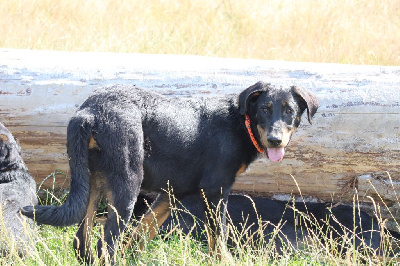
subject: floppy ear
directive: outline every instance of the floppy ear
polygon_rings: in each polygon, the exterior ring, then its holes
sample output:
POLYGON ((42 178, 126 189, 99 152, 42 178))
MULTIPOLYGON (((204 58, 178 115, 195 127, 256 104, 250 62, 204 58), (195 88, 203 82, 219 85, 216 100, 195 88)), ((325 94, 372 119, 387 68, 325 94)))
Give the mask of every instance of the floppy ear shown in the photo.
POLYGON ((316 112, 319 106, 318 100, 316 96, 309 91, 303 88, 297 87, 298 86, 293 86, 292 88, 294 93, 299 96, 301 100, 307 107, 308 120, 312 125, 312 118, 316 112))
POLYGON ((249 105, 250 99, 254 100, 254 97, 258 97, 261 93, 262 92, 267 91, 269 88, 270 83, 264 83, 260 81, 241 92, 239 96, 239 111, 241 115, 243 115, 247 112, 249 105))

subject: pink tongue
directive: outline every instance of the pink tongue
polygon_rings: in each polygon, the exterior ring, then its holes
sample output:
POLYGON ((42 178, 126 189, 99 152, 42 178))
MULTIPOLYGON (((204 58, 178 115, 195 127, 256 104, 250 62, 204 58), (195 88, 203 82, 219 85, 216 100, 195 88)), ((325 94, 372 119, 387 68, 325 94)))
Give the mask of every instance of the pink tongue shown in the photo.
POLYGON ((279 162, 283 159, 284 155, 284 148, 267 148, 267 152, 269 160, 270 160, 274 162, 279 162))

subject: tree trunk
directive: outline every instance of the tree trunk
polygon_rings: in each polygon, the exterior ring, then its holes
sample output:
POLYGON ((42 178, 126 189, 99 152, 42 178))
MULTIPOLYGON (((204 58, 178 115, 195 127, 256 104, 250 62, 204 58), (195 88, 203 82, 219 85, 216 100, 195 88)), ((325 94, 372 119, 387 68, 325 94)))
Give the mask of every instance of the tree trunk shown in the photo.
MULTIPOLYGON (((20 141, 23 151, 23 157, 36 181, 40 182, 57 168, 69 174, 66 152, 66 126, 71 115, 95 88, 111 84, 133 84, 165 94, 183 97, 190 96, 211 96, 219 94, 237 93, 260 80, 286 86, 295 85, 306 87, 319 97, 320 107, 310 126, 305 118, 286 151, 286 156, 282 163, 273 163, 264 158, 253 163, 248 170, 239 177, 234 185, 234 191, 278 197, 292 193, 326 201, 340 201, 351 202, 357 189, 360 201, 380 200, 379 194, 389 205, 397 202, 400 180, 400 67, 364 66, 233 59, 212 58, 195 56, 57 52, 0 49, 0 104, 1 120, 20 141)), ((68 187, 69 181, 64 178, 56 178, 56 187, 68 187)), ((45 186, 51 186, 49 179, 45 186)))

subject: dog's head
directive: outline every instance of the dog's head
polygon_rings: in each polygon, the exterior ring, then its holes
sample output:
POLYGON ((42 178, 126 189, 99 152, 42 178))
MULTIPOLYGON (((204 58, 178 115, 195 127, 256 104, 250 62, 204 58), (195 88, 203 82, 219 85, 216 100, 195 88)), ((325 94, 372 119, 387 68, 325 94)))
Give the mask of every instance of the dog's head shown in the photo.
POLYGON ((0 171, 4 171, 5 170, 14 168, 18 166, 24 166, 20 155, 21 149, 19 145, 14 138, 10 132, 4 125, 0 123, 0 171))
POLYGON ((299 125, 303 112, 307 109, 307 117, 309 122, 312 123, 312 119, 318 108, 318 101, 315 95, 305 89, 294 86, 287 88, 278 88, 266 83, 259 82, 244 90, 239 96, 239 111, 241 115, 247 114, 250 118, 252 129, 257 141, 267 150, 267 155, 271 161, 282 161, 284 154, 284 148, 288 145, 293 134, 299 125))

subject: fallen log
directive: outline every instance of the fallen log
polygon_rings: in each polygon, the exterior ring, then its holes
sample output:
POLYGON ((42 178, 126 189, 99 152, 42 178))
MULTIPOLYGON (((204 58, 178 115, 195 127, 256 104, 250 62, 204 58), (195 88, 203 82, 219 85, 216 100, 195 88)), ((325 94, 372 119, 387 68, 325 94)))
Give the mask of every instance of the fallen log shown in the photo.
MULTIPOLYGON (((0 49, 0 108, 1 120, 21 142, 24 159, 36 181, 40 182, 56 169, 69 173, 66 152, 66 125, 71 115, 93 90, 104 85, 117 84, 133 84, 165 94, 179 97, 200 96, 208 97, 238 92, 259 80, 268 81, 275 84, 304 86, 314 92, 319 97, 320 107, 310 127, 305 118, 286 151, 286 157, 282 163, 273 163, 262 157, 251 165, 248 171, 238 177, 233 189, 238 192, 278 197, 289 194, 308 196, 324 201, 338 201, 351 202, 356 190, 361 201, 369 202, 371 197, 378 202, 381 197, 390 204, 395 204, 399 192, 400 168, 400 67, 364 66, 235 59, 212 58, 196 56, 61 52, 0 49)), ((68 187, 69 181, 62 178, 56 181, 56 187, 68 187)))

